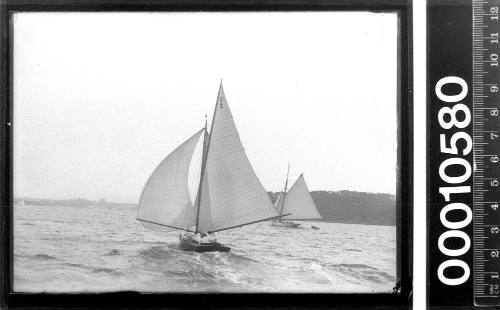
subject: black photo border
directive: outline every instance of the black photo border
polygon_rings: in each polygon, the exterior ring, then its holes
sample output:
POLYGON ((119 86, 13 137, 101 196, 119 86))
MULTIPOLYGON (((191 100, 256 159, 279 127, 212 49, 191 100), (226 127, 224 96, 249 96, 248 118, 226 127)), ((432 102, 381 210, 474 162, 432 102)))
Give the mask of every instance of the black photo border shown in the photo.
POLYGON ((406 309, 410 307, 412 287, 412 271, 413 193, 413 112, 412 9, 411 0, 240 0, 146 0, 0 0, 0 18, 1 30, 0 51, 1 55, 0 114, 1 119, 0 134, 1 151, 0 162, 0 194, 2 205, 0 209, 1 233, 1 292, 0 307, 17 308, 212 308, 345 308, 363 308, 406 309), (165 293, 151 294, 126 291, 111 293, 70 293, 66 294, 40 293, 16 293, 12 291, 13 277, 13 197, 12 184, 13 136, 11 127, 13 104, 12 90, 13 32, 10 15, 16 12, 111 12, 175 11, 192 12, 205 11, 209 12, 226 11, 352 11, 399 12, 398 75, 398 126, 396 210, 397 230, 397 281, 394 293, 371 294, 367 293, 339 294, 311 293, 165 293))

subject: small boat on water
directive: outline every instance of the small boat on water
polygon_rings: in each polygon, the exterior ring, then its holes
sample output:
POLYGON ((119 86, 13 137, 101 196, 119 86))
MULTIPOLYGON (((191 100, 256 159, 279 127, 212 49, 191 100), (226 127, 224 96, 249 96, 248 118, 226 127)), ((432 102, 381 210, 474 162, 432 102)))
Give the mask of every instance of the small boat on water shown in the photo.
POLYGON ((301 224, 291 220, 307 220, 320 219, 322 218, 313 201, 302 174, 299 177, 289 190, 287 192, 287 187, 290 165, 288 165, 287 176, 285 183, 285 188, 276 201, 275 208, 278 212, 279 216, 278 219, 272 222, 272 226, 279 227, 298 228, 301 224))
POLYGON ((205 127, 183 143, 165 158, 154 171, 144 186, 138 205, 137 219, 148 229, 160 231, 179 230, 185 232, 179 236, 179 248, 185 251, 204 252, 228 252, 231 248, 216 241, 214 233, 277 218, 276 212, 268 195, 254 171, 246 155, 227 102, 221 82, 217 98, 210 133, 205 119, 205 127), (201 161, 200 173, 190 173, 192 166, 201 161), (189 184, 197 184, 196 196, 191 195, 189 184), (198 143, 202 143, 200 156, 194 156, 198 143))
POLYGON ((198 235, 189 234, 180 235, 180 240, 179 245, 182 250, 187 251, 192 251, 201 253, 204 252, 230 252, 230 247, 224 245, 216 241, 216 239, 209 240, 203 241, 203 237, 198 235))

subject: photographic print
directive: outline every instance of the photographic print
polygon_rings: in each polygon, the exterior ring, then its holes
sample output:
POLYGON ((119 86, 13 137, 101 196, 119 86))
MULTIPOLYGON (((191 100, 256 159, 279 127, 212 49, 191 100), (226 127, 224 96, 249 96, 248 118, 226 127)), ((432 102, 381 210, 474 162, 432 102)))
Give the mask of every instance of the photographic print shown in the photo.
POLYGON ((327 12, 139 12, 78 13, 74 12, 14 13, 13 18, 13 287, 15 292, 107 292, 112 291, 171 292, 391 293, 397 282, 397 245, 396 196, 398 159, 398 14, 394 12, 335 11, 327 12))

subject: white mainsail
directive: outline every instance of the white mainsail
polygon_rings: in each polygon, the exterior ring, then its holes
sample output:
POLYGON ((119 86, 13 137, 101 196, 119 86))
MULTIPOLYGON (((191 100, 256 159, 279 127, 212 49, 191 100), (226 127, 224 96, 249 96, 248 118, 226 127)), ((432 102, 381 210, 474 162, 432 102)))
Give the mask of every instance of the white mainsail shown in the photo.
POLYGON ((192 202, 190 198, 188 186, 188 177, 190 165, 195 148, 204 130, 200 130, 171 153, 162 161, 149 178, 144 187, 140 198, 137 218, 146 228, 154 230, 167 231, 175 229, 185 229, 195 225, 195 214, 192 202))
POLYGON ((231 113, 221 83, 218 95, 208 146, 208 152, 206 156, 206 165, 204 173, 204 181, 202 185, 201 202, 199 208, 198 231, 207 232, 217 231, 267 219, 276 216, 276 212, 267 193, 257 177, 245 153, 231 113))
POLYGON ((291 214, 287 216, 283 216, 283 218, 290 219, 302 220, 313 219, 318 219, 322 218, 317 209, 311 196, 304 179, 302 173, 297 180, 288 191, 285 196, 282 214, 286 214, 291 213, 291 214))

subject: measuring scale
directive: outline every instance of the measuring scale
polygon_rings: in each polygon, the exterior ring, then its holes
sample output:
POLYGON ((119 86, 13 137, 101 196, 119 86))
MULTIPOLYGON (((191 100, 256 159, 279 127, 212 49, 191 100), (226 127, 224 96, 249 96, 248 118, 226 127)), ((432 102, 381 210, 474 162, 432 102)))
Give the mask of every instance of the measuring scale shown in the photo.
POLYGON ((473 251, 474 263, 473 267, 474 285, 474 300, 476 305, 500 305, 500 281, 499 277, 500 265, 500 212, 499 208, 500 144, 499 133, 500 83, 499 79, 500 75, 499 60, 500 53, 499 34, 499 13, 500 1, 487 1, 473 0, 473 149, 474 159, 473 182, 473 251))

